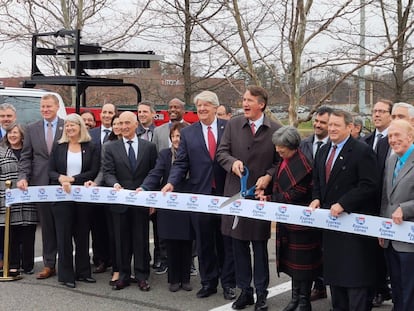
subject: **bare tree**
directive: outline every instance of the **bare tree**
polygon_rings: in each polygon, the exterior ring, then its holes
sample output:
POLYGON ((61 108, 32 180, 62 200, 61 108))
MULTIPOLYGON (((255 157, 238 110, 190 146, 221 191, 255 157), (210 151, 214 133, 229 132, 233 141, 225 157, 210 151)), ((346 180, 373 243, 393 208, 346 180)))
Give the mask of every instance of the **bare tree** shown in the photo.
MULTIPOLYGON (((148 7, 152 0, 136 0, 127 6, 123 5, 121 0, 79 0, 75 1, 65 0, 56 1, 52 0, 13 1, 8 0, 0 2, 0 40, 3 44, 12 43, 21 47, 30 55, 31 37, 33 33, 56 31, 62 29, 81 29, 84 41, 93 42, 98 42, 107 48, 114 48, 119 49, 124 48, 128 45, 132 46, 133 40, 151 26, 151 17, 146 13, 148 7)), ((55 72, 68 70, 66 64, 50 59, 44 63, 55 72)))

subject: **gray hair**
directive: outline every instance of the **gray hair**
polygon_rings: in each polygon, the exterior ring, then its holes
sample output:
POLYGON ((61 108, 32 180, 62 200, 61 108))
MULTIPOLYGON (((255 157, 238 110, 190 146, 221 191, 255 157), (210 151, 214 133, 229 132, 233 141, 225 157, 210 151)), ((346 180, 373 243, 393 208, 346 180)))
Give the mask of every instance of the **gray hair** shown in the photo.
POLYGON ((414 106, 413 106, 410 104, 403 102, 397 102, 399 103, 395 103, 392 108, 392 112, 394 112, 396 108, 400 107, 405 108, 409 109, 408 110, 409 117, 413 118, 414 116, 414 106))
POLYGON ((275 146, 284 146, 292 150, 294 150, 298 148, 300 144, 301 140, 300 134, 296 128, 292 126, 283 126, 274 132, 272 136, 272 141, 275 146))
MULTIPOLYGON (((65 126, 67 122, 69 122, 77 124, 80 126, 80 133, 78 142, 81 143, 91 141, 91 137, 81 116, 75 113, 74 113, 67 115, 64 122, 65 126)), ((64 143, 68 143, 69 139, 66 134, 66 131, 64 130, 61 138, 58 142, 59 144, 64 143)))
POLYGON ((17 112, 15 107, 11 104, 9 103, 4 103, 0 105, 0 110, 3 110, 10 109, 15 113, 17 112))
POLYGON ((355 125, 359 125, 359 126, 363 127, 363 119, 359 116, 354 116, 353 120, 353 124, 355 125))
POLYGON ((205 90, 207 91, 203 91, 194 97, 194 104, 197 105, 197 102, 198 100, 202 100, 208 102, 217 107, 220 105, 219 102, 217 95, 217 94, 211 91, 205 90))

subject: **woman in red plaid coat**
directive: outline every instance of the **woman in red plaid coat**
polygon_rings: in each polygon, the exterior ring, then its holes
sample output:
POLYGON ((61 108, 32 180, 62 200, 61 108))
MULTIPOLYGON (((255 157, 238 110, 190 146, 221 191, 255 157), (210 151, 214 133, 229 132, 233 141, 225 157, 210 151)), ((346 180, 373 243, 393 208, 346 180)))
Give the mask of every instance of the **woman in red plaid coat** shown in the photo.
MULTIPOLYGON (((307 311, 311 310, 310 295, 312 282, 321 272, 322 267, 321 234, 319 230, 314 228, 302 226, 278 223, 276 229, 276 257, 278 276, 281 271, 287 274, 292 278, 292 299, 283 311, 292 311, 294 310, 307 311)), ((286 126, 277 130, 272 137, 272 141, 281 158, 281 161, 276 168, 276 172, 273 178, 273 190, 271 195, 267 196, 261 196, 261 199, 270 200, 276 202, 308 206, 311 200, 312 182, 312 164, 302 152, 298 149, 300 142, 300 136, 296 128, 290 126, 286 126)))

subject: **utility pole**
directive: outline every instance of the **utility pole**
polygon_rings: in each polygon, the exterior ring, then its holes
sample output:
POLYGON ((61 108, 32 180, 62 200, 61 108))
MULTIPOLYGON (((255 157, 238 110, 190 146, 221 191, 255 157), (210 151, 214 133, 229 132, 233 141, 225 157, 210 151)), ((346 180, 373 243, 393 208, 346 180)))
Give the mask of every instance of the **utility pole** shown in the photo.
MULTIPOLYGON (((363 116, 368 113, 366 105, 365 96, 366 92, 365 87, 366 87, 365 82, 365 65, 358 70, 359 78, 358 88, 359 98, 359 113, 363 116)), ((365 32, 366 34, 365 27, 365 0, 360 0, 361 9, 360 12, 360 59, 361 63, 365 61, 366 56, 365 47, 365 32)))

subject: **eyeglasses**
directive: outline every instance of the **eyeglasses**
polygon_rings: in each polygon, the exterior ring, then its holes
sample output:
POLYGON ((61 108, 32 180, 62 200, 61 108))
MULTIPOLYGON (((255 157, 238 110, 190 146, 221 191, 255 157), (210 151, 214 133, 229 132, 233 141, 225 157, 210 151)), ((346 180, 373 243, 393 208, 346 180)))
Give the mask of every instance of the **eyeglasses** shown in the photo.
POLYGON ((379 114, 391 113, 389 112, 391 111, 380 109, 375 109, 371 112, 374 114, 378 113, 379 114))

